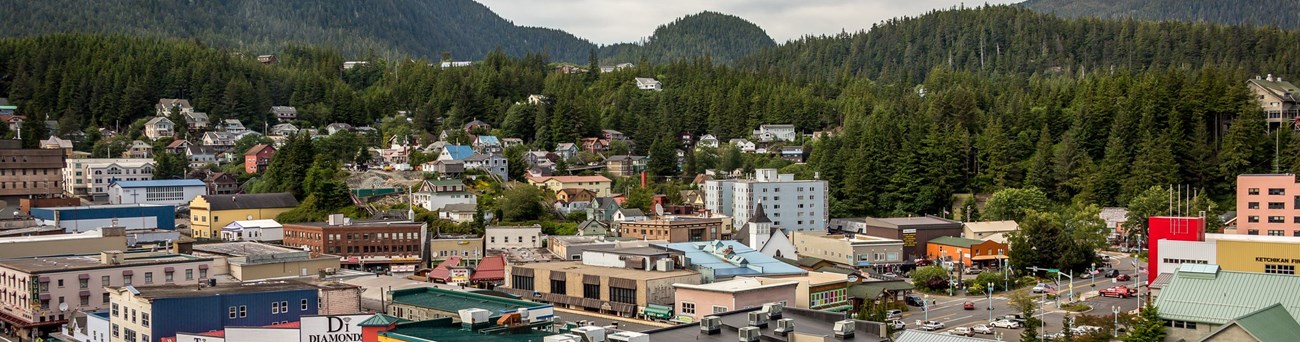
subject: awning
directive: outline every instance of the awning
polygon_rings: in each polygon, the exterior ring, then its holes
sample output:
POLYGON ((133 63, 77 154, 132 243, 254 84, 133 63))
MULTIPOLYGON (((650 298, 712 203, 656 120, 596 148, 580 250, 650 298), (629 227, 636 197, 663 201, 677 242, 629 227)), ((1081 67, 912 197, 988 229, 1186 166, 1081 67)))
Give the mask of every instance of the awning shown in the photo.
POLYGON ((975 256, 970 258, 971 260, 975 261, 996 260, 1009 258, 1007 256, 1003 255, 983 255, 979 256, 975 256))
POLYGON ((133 275, 133 271, 131 270, 123 270, 122 273, 125 276, 129 276, 133 275))
POLYGON ((164 271, 167 272, 174 272, 174 267, 165 267, 164 271))
POLYGON ((643 310, 643 314, 648 317, 663 319, 670 319, 673 315, 673 308, 667 306, 654 304, 648 304, 643 310))
POLYGON ((843 306, 831 307, 833 308, 820 309, 821 311, 836 312, 842 312, 847 311, 852 309, 852 305, 841 305, 843 306))
POLYGON ((207 269, 210 267, 206 264, 201 264, 197 267, 200 269, 207 269))
POLYGON ((89 274, 79 274, 77 279, 84 280, 91 278, 89 274))

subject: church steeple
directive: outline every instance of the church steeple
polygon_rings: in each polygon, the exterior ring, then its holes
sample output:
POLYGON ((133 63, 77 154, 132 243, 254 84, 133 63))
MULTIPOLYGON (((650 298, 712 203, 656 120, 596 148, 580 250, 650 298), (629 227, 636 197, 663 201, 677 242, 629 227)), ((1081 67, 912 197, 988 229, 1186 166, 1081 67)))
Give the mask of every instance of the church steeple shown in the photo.
POLYGON ((765 213, 761 202, 755 205, 755 208, 747 223, 748 239, 749 246, 755 250, 761 250, 767 243, 770 238, 772 226, 772 222, 765 213))

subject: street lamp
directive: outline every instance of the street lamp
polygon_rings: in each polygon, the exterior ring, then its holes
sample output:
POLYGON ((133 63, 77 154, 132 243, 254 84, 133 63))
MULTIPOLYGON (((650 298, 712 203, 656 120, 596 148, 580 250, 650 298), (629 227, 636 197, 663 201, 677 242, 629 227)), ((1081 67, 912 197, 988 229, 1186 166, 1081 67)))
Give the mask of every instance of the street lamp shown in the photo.
POLYGON ((1043 301, 1039 299, 1040 309, 1040 322, 1039 337, 1040 339, 1044 338, 1046 334, 1045 327, 1045 311, 1043 308, 1043 301))
POLYGON ((991 316, 992 314, 992 308, 991 306, 992 302, 991 298, 991 294, 993 290, 993 282, 988 282, 986 288, 988 296, 987 299, 988 300, 987 307, 989 322, 993 321, 991 316))
POLYGON ((928 294, 927 294, 923 296, 923 300, 922 302, 923 306, 923 310, 925 313, 925 320, 929 322, 929 312, 928 307, 929 303, 928 294))
POLYGON ((1112 335, 1117 338, 1118 336, 1118 314, 1120 310, 1119 306, 1112 306, 1112 312, 1114 316, 1113 334, 1112 335))

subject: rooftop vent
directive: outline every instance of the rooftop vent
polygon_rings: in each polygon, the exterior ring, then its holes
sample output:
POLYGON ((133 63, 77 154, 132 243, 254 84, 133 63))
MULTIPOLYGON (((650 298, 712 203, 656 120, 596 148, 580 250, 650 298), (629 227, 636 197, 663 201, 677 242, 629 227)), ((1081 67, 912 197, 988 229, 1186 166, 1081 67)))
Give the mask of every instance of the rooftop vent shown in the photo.
POLYGON ((705 316, 699 323, 701 333, 707 335, 717 334, 720 333, 721 325, 720 317, 716 316, 705 316))
POLYGON ((768 324, 768 317, 766 311, 752 311, 748 313, 748 317, 747 321, 749 326, 754 327, 766 328, 768 324))
POLYGON ((581 337, 581 342, 605 342, 605 330, 603 327, 595 326, 584 326, 578 328, 572 329, 571 332, 581 337))
POLYGON ((854 336, 855 328, 855 321, 851 320, 843 320, 839 321, 836 321, 833 326, 834 335, 838 338, 850 338, 854 336))
POLYGON ((768 318, 771 320, 777 320, 782 318, 782 313, 784 306, 784 304, 777 302, 772 303, 768 303, 763 305, 763 309, 760 311, 764 311, 768 313, 768 318))
POLYGON ((759 341, 761 335, 761 330, 756 327, 744 327, 739 329, 738 334, 738 342, 755 342, 759 341))
POLYGON ((642 333, 637 332, 623 331, 608 336, 608 342, 650 342, 649 335, 642 333))
POLYGON ((786 336, 791 333, 795 330, 795 324, 794 319, 783 319, 777 320, 777 327, 774 331, 777 335, 786 336))

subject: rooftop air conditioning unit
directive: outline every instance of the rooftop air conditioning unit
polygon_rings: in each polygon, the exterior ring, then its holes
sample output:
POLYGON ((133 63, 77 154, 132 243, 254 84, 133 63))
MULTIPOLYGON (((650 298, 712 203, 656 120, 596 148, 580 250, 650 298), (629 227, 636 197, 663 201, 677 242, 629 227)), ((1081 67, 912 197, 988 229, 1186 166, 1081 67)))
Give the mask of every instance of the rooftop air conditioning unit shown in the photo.
POLYGON ((753 327, 766 328, 768 324, 768 319, 767 312, 763 311, 752 311, 748 313, 748 326, 753 327))
POLYGON ((738 342, 757 342, 762 334, 761 329, 757 327, 744 327, 739 329, 738 334, 738 342))
POLYGON ((543 338, 543 342, 581 342, 581 337, 575 335, 569 334, 560 334, 556 335, 546 336, 543 338))
POLYGON ((716 334, 720 333, 721 325, 720 317, 716 316, 706 316, 701 320, 699 321, 700 331, 702 334, 709 335, 716 334))
POLYGON ((605 342, 605 330, 603 327, 595 326, 586 326, 577 328, 571 330, 571 333, 575 334, 581 337, 581 342, 605 342))
POLYGON ((637 332, 623 331, 608 336, 608 342, 650 342, 649 335, 642 333, 637 332))
POLYGON ((843 320, 839 321, 836 321, 833 326, 834 335, 838 338, 850 338, 854 336, 855 328, 855 321, 851 320, 843 320))
POLYGON ((769 320, 777 320, 782 318, 782 314, 784 305, 778 302, 768 303, 763 305, 762 311, 767 311, 769 320))
POLYGON ((476 308, 472 308, 466 309, 457 310, 462 323, 469 324, 475 324, 488 322, 492 312, 487 310, 476 308))
POLYGON ((791 333, 795 330, 795 324, 794 319, 790 319, 781 319, 777 320, 777 328, 773 331, 778 335, 785 336, 791 333))

